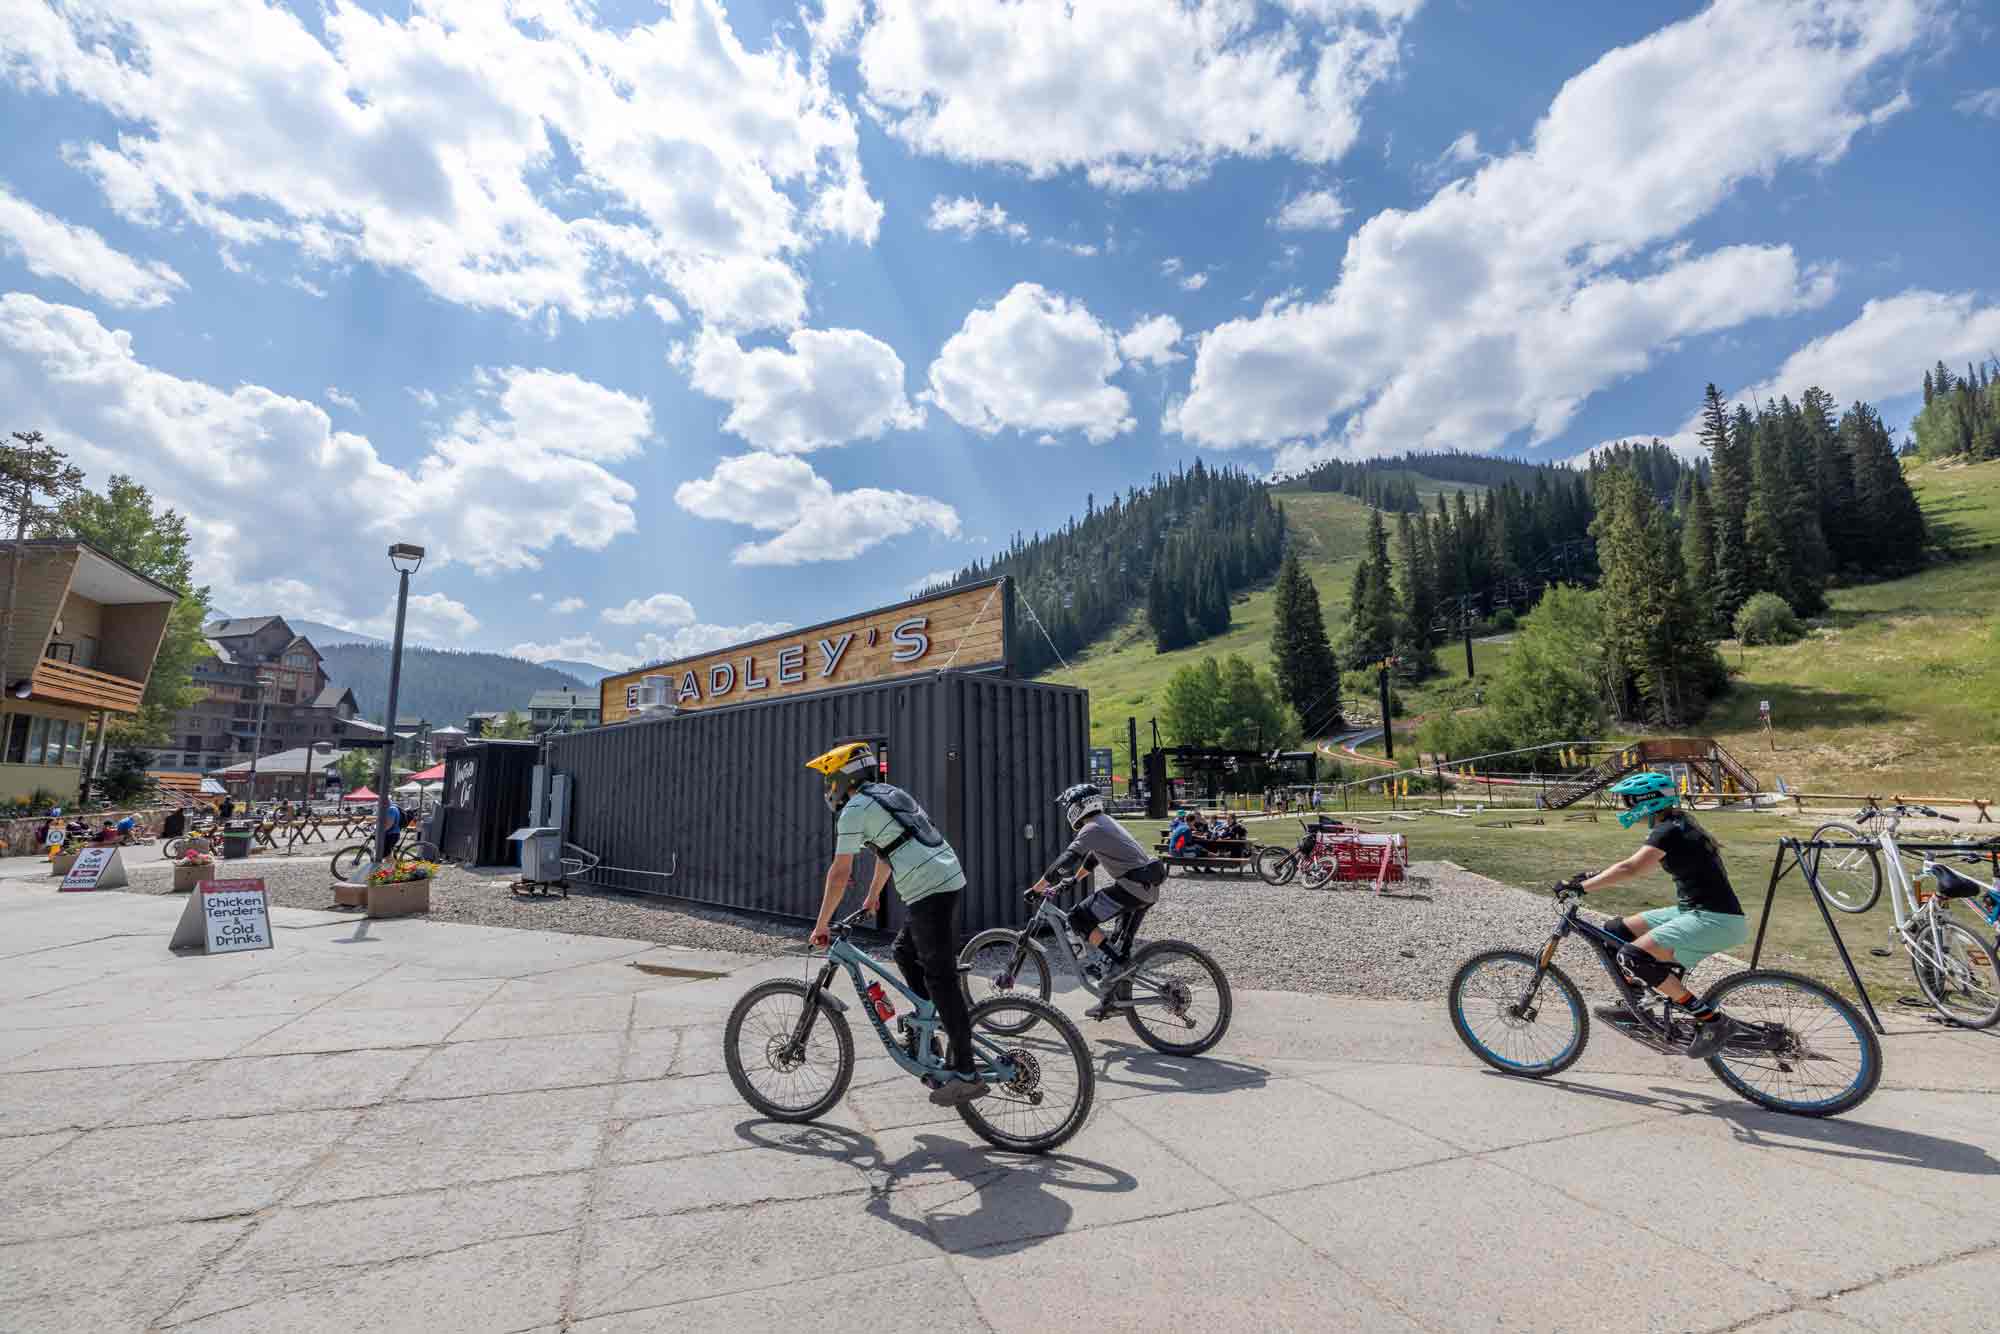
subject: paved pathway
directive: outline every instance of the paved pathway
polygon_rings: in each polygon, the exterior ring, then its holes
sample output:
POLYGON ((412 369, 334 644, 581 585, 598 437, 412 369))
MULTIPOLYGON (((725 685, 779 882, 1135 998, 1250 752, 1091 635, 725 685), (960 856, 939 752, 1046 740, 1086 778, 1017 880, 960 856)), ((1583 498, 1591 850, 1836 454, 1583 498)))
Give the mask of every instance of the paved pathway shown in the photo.
POLYGON ((802 965, 673 951, 624 940, 278 910, 277 949, 254 955, 174 959, 164 948, 180 900, 116 894, 55 896, 45 882, 0 882, 0 1330, 558 1330, 954 1329, 1757 1330, 1759 1334, 1989 1328, 2000 1225, 2000 1045, 1924 1026, 1891 1039, 1885 1087, 1856 1115, 1825 1123, 1774 1116, 1737 1101, 1695 1069, 1603 1034, 1564 1078, 1536 1085, 1485 1073, 1457 1046, 1438 1007, 1269 992, 1240 994, 1233 1033, 1212 1059, 1181 1062, 1136 1047, 1123 1026, 1086 1030, 1102 1060, 1097 1114, 1062 1154, 1027 1160, 990 1151, 880 1058, 863 1065, 847 1102, 817 1128, 758 1121, 720 1074, 720 1022, 749 980, 802 965))

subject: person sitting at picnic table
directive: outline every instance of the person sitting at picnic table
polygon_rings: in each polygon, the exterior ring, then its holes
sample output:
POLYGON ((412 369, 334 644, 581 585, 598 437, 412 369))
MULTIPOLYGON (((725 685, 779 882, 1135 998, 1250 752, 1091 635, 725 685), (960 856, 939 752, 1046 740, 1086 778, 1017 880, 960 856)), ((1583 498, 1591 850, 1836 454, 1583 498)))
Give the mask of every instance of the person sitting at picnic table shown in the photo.
POLYGON ((1197 841, 1186 811, 1177 814, 1175 821, 1168 831, 1168 855, 1174 857, 1198 857, 1206 855, 1206 849, 1197 841))

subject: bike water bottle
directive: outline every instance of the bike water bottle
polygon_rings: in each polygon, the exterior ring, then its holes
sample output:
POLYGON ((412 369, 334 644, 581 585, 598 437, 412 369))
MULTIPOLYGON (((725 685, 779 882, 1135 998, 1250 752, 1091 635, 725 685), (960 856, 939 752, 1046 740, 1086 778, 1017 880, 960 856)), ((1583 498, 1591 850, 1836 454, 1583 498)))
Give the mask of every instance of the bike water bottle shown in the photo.
POLYGON ((894 1018, 895 1012, 893 1005, 887 997, 884 989, 879 981, 870 981, 865 995, 879 1017, 885 1024, 894 1018))

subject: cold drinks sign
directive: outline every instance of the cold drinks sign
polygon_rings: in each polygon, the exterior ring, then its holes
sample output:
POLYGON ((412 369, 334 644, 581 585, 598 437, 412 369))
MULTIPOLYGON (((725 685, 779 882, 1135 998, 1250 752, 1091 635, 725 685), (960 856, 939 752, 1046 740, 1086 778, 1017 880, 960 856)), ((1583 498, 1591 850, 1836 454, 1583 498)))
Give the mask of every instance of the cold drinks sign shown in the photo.
POLYGON ((169 947, 174 950, 196 950, 209 954, 273 948, 266 889, 261 879, 207 880, 189 897, 169 947))
POLYGON ((1004 667, 1013 611, 1011 582, 1004 578, 954 589, 873 612, 603 679, 600 684, 602 721, 610 724, 640 713, 650 682, 664 703, 683 710, 755 702, 950 666, 962 670, 1004 667))

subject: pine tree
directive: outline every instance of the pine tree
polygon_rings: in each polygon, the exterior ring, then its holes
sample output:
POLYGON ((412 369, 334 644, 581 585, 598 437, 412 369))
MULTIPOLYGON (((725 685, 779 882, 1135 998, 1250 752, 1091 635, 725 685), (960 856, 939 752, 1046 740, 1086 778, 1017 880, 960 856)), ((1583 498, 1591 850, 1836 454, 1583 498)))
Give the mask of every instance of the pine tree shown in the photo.
POLYGON ((1713 516, 1706 485, 1698 482, 1692 486, 1682 525, 1682 562, 1690 597, 1701 622, 1713 632, 1716 627, 1714 605, 1715 539, 1713 516))
POLYGON ((1858 400, 1842 418, 1838 432, 1852 462, 1855 522, 1862 541, 1862 566, 1869 574, 1882 575, 1910 569, 1922 562, 1926 537, 1922 513, 1897 460, 1888 430, 1873 407, 1858 400))
POLYGON ((1435 613, 1430 586, 1432 576, 1420 540, 1422 520, 1413 521, 1406 511, 1397 517, 1397 553, 1400 588, 1399 610, 1405 652, 1421 670, 1428 663, 1432 641, 1432 627, 1435 613))
POLYGON ((1597 536, 1605 596, 1606 646, 1618 713, 1663 725, 1674 725, 1699 715, 1721 675, 1709 631, 1694 603, 1666 515, 1644 482, 1634 472, 1619 466, 1605 470, 1597 480, 1598 514, 1591 531, 1597 536))
POLYGON ((1702 416, 1701 443, 1709 452, 1711 464, 1711 504, 1715 533, 1712 601, 1718 621, 1727 622, 1754 590, 1750 586, 1749 554, 1745 544, 1745 526, 1750 497, 1749 446, 1755 429, 1747 412, 1739 406, 1733 423, 1727 414, 1720 393, 1712 383, 1707 386, 1702 416))
POLYGON ((1336 726, 1341 713, 1339 669, 1326 631, 1317 589, 1303 571, 1295 553, 1288 553, 1281 567, 1274 595, 1274 617, 1271 646, 1276 678, 1286 701, 1292 706, 1307 739, 1324 735, 1336 726))

